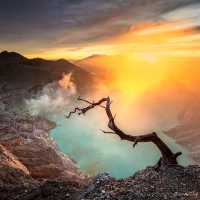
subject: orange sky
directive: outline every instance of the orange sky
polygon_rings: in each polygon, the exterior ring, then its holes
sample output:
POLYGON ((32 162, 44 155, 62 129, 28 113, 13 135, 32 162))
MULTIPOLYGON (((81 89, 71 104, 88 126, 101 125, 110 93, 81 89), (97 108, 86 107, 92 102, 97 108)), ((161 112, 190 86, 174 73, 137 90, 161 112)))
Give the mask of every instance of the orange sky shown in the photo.
POLYGON ((91 47, 87 49, 95 53, 99 52, 110 56, 97 57, 84 62, 85 65, 90 66, 90 70, 93 68, 97 68, 99 72, 103 71, 107 86, 113 90, 118 89, 122 90, 123 93, 132 97, 135 95, 141 94, 148 89, 155 86, 161 81, 169 77, 176 80, 189 84, 199 79, 197 75, 200 71, 200 59, 198 58, 200 55, 200 36, 199 31, 193 28, 193 23, 188 21, 178 21, 171 23, 164 22, 160 23, 143 23, 130 29, 128 32, 112 38, 101 43, 96 46, 91 47))
POLYGON ((126 97, 130 97, 131 100, 139 95, 141 95, 146 91, 157 85, 162 81, 166 79, 171 79, 186 84, 195 86, 199 81, 198 75, 200 71, 200 35, 198 30, 195 27, 193 21, 179 20, 180 21, 152 23, 141 23, 133 27, 127 32, 103 41, 82 48, 70 49, 57 49, 49 50, 48 53, 41 52, 40 56, 53 59, 63 57, 68 57, 73 59, 77 59, 94 54, 110 55, 90 59, 88 63, 84 63, 85 65, 90 66, 90 70, 94 68, 99 70, 98 73, 104 73, 105 84, 112 90, 120 90, 126 97))
POLYGON ((121 54, 130 55, 137 54, 141 53, 145 59, 153 60, 157 57, 161 55, 184 56, 200 56, 199 46, 200 36, 199 31, 194 29, 195 25, 193 22, 180 20, 169 23, 171 22, 149 23, 141 23, 137 25, 132 28, 127 32, 106 40, 102 40, 92 44, 81 46, 77 48, 51 48, 46 51, 41 51, 36 54, 27 54, 28 57, 38 57, 38 53, 42 57, 52 59, 57 59, 62 57, 69 59, 80 59, 94 54, 115 55, 121 54))

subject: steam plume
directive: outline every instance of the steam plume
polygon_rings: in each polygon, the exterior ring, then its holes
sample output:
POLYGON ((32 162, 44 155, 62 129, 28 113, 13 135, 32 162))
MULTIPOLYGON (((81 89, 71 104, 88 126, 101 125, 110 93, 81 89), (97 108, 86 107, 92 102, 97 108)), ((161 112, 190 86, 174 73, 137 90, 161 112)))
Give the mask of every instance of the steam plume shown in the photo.
POLYGON ((29 100, 26 100, 26 105, 29 111, 32 115, 45 115, 55 113, 57 113, 61 111, 69 104, 71 99, 76 95, 76 86, 74 82, 72 80, 72 74, 70 73, 68 74, 63 74, 63 76, 61 80, 48 84, 43 88, 42 93, 42 94, 37 97, 29 100))

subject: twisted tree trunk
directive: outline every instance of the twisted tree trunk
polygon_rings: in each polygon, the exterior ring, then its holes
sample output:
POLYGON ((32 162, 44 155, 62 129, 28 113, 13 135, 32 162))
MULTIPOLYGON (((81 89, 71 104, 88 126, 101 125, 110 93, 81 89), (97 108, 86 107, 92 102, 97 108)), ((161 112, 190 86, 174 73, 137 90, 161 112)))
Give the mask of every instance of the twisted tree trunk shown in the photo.
POLYGON ((92 102, 79 98, 77 99, 86 103, 90 105, 89 106, 81 108, 77 107, 66 116, 66 118, 70 118, 73 114, 77 113, 79 115, 84 114, 88 111, 98 106, 102 107, 105 111, 107 115, 108 119, 108 127, 113 131, 102 131, 105 133, 115 134, 119 136, 121 140, 126 140, 132 142, 133 142, 133 147, 134 147, 140 142, 151 142, 156 145, 156 146, 160 151, 162 156, 158 162, 156 167, 160 167, 162 165, 170 165, 177 164, 177 157, 181 155, 182 154, 181 152, 173 153, 167 145, 161 139, 155 132, 137 136, 131 135, 129 135, 125 133, 117 126, 115 122, 115 118, 112 113, 111 110, 110 106, 112 102, 111 103, 110 97, 106 97, 108 98, 103 98, 101 99, 97 102, 92 102))

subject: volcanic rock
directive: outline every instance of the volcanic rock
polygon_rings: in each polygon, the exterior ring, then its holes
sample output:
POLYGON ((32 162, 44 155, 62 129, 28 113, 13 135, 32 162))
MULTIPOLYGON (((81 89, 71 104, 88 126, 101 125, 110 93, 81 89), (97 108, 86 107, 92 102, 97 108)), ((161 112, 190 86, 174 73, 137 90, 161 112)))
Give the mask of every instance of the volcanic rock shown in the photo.
POLYGON ((0 144, 1 144, 14 155, 15 155, 20 162, 27 168, 31 176, 32 177, 38 179, 44 178, 45 179, 65 179, 70 180, 72 179, 79 182, 85 178, 79 172, 77 167, 75 163, 71 159, 60 152, 59 151, 56 145, 49 137, 49 130, 56 126, 55 124, 43 118, 37 117, 28 117, 30 118, 20 116, 10 117, 4 116, 0 116, 0 144))
POLYGON ((158 171, 153 167, 149 167, 137 173, 133 176, 125 179, 117 180, 113 178, 106 174, 99 175, 98 177, 94 178, 93 182, 89 186, 82 195, 82 200, 139 200, 196 200, 200 200, 200 168, 197 166, 182 167, 180 166, 170 166, 162 168, 158 171))

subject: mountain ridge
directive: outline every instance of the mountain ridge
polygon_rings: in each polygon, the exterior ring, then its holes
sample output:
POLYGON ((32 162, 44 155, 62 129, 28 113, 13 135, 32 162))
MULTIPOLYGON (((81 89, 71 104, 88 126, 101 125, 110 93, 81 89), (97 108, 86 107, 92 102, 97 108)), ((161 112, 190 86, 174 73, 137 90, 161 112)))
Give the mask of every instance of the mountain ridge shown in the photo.
POLYGON ((64 74, 73 73, 73 80, 77 87, 78 92, 84 92, 91 89, 93 78, 92 74, 70 62, 64 59, 59 59, 55 61, 51 60, 47 60, 42 58, 34 58, 30 59, 25 57, 19 53, 15 52, 2 51, 0 54, 0 70, 1 82, 7 82, 8 86, 10 84, 18 86, 20 85, 29 87, 35 85, 41 85, 43 86, 51 82, 60 80, 64 74))

